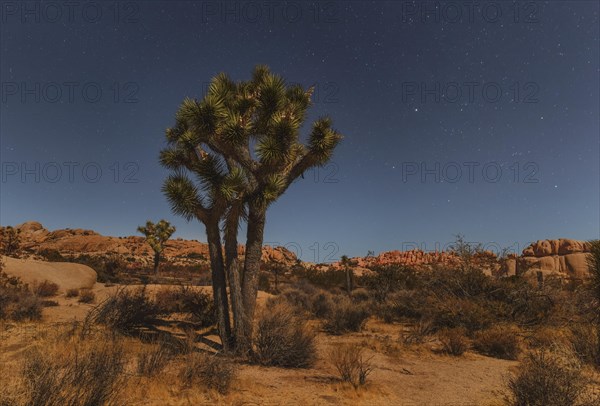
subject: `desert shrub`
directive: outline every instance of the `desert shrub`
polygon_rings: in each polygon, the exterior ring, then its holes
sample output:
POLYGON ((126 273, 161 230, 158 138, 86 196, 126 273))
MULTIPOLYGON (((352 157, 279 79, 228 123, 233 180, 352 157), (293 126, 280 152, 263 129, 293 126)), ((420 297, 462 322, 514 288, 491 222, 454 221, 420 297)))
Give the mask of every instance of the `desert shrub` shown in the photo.
POLYGON ((370 300, 371 296, 368 290, 364 288, 357 288, 352 291, 351 296, 352 300, 356 302, 366 302, 370 300))
POLYGON ((586 387, 588 383, 575 356, 567 351, 542 349, 529 353, 521 365, 517 373, 510 377, 507 383, 507 392, 504 397, 507 404, 513 406, 556 406, 595 405, 598 400, 585 399, 588 395, 586 387))
POLYGON ((145 287, 134 289, 119 289, 112 295, 103 302, 90 313, 90 319, 97 323, 105 325, 111 329, 120 333, 128 335, 133 333, 143 327, 151 326, 155 321, 159 313, 159 309, 154 302, 149 299, 145 287))
POLYGON ((58 250, 54 249, 49 249, 47 248, 42 250, 37 253, 47 261, 52 262, 63 262, 67 260, 62 256, 58 250))
POLYGON ((171 352, 168 346, 160 342, 157 344, 153 345, 149 348, 143 350, 138 354, 137 363, 137 373, 144 376, 154 376, 163 371, 170 359, 171 352))
POLYGON ((176 313, 188 314, 192 321, 199 323, 203 328, 216 324, 216 315, 214 309, 214 303, 210 294, 192 288, 187 286, 180 286, 176 288, 162 288, 156 292, 155 299, 156 305, 160 312, 165 314, 176 313))
POLYGON ((469 345, 469 341, 466 336, 466 330, 463 328, 456 328, 443 330, 439 333, 439 339, 442 345, 442 351, 448 354, 455 356, 459 356, 463 354, 468 349, 469 345))
POLYGON ((45 307, 54 307, 59 306, 59 303, 57 301, 49 300, 40 300, 39 302, 40 306, 45 307))
POLYGON ((331 294, 324 292, 317 293, 312 299, 311 308, 312 313, 315 317, 322 318, 326 316, 331 313, 334 307, 334 300, 331 294))
POLYGON ((388 294, 402 289, 414 289, 418 284, 419 279, 414 269, 402 265, 394 264, 389 265, 375 266, 371 268, 371 272, 365 274, 359 278, 359 283, 364 286, 370 289, 374 292, 375 299, 381 302, 385 301, 388 294))
POLYGON ((519 344, 517 335, 517 331, 513 328, 506 326, 495 326, 493 327, 477 333, 474 342, 474 348, 478 351, 484 354, 498 358, 513 360, 517 358, 519 351, 519 344))
POLYGON ((551 315, 554 308, 554 301, 552 297, 553 288, 548 287, 544 290, 540 290, 523 280, 510 283, 505 287, 508 291, 504 300, 509 305, 510 319, 522 326, 539 325, 547 321, 551 315))
POLYGON ((26 355, 22 372, 22 377, 26 388, 25 392, 26 400, 22 403, 32 406, 89 405, 106 405, 113 404, 124 382, 122 374, 125 362, 124 352, 122 348, 112 343, 101 343, 89 348, 78 348, 67 356, 60 354, 53 354, 41 349, 35 349, 26 355))
POLYGON ((363 348, 355 344, 346 344, 342 345, 337 345, 333 347, 329 354, 331 362, 338 372, 342 380, 351 384, 356 388, 366 383, 367 378, 373 370, 370 359, 365 357, 363 348))
POLYGON ((76 297, 79 296, 79 289, 73 288, 69 288, 71 289, 67 289, 65 293, 65 297, 70 298, 76 297))
POLYGON ((312 310, 312 305, 311 292, 307 292, 304 290, 296 288, 290 288, 282 291, 278 297, 285 301, 291 305, 298 308, 308 312, 312 310))
POLYGON ((534 331, 528 338, 528 344, 530 348, 549 348, 557 345, 564 346, 570 344, 569 337, 565 337, 565 335, 561 329, 545 326, 541 326, 534 331))
POLYGON ((32 289, 35 294, 40 297, 48 297, 55 296, 59 290, 59 286, 55 283, 45 280, 41 282, 33 284, 32 289))
POLYGON ((586 363, 594 365, 600 365, 599 342, 598 333, 595 326, 587 324, 575 324, 569 327, 569 340, 575 355, 577 356, 580 361, 586 363))
POLYGON ((196 383, 199 383, 207 388, 216 390, 220 393, 224 394, 229 391, 236 374, 235 366, 232 361, 224 357, 217 355, 211 355, 204 353, 192 353, 187 356, 179 375, 182 381, 185 386, 190 386, 196 383))
POLYGON ((299 278, 308 282, 311 284, 322 288, 329 289, 346 286, 346 274, 344 270, 334 268, 330 267, 325 270, 314 268, 294 267, 292 270, 293 274, 299 278))
POLYGON ((328 333, 337 335, 349 332, 357 332, 362 330, 370 314, 366 305, 353 303, 346 297, 340 297, 338 301, 334 303, 330 312, 325 315, 323 327, 328 333))
POLYGON ((400 335, 401 341, 406 345, 420 344, 424 342, 430 336, 434 333, 434 328, 429 320, 420 320, 407 327, 407 329, 402 331, 400 335))
POLYGON ((79 297, 78 302, 85 303, 90 303, 94 302, 96 297, 94 292, 90 289, 81 289, 79 293, 79 297))
POLYGON ((431 320, 433 328, 437 330, 448 328, 464 327, 469 334, 475 331, 487 328, 492 325, 495 321, 494 315, 487 309, 479 303, 471 299, 461 298, 452 296, 444 298, 436 298, 431 300, 428 307, 425 311, 425 317, 431 320))
POLYGON ((427 307, 427 297, 421 292, 414 290, 406 290, 393 293, 387 296, 386 300, 375 305, 375 312, 377 316, 387 323, 403 321, 407 319, 417 320, 422 318, 427 307))
POLYGON ((0 319, 7 319, 15 321, 26 320, 39 320, 41 317, 41 305, 38 299, 19 278, 9 276, 0 269, 0 319))
POLYGON ((304 368, 312 366, 316 359, 316 351, 315 334, 307 325, 306 321, 295 314, 294 308, 283 303, 274 303, 266 309, 259 317, 255 335, 253 360, 262 365, 298 368, 304 368))
POLYGON ((13 257, 18 258, 21 251, 21 236, 20 238, 21 230, 10 226, 5 227, 0 227, 0 252, 4 255, 13 257))
POLYGON ((65 258, 70 262, 80 263, 88 266, 95 270, 97 274, 97 280, 102 283, 111 282, 119 282, 119 273, 126 269, 126 262, 119 255, 95 256, 86 254, 82 254, 75 257, 71 257, 65 258))

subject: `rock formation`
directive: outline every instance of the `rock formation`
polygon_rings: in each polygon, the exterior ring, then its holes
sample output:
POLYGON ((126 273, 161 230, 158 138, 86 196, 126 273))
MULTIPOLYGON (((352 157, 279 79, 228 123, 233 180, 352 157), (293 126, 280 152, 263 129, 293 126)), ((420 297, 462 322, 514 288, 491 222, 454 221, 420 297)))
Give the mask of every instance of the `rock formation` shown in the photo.
POLYGON ((521 258, 515 259, 515 264, 518 264, 516 272, 521 273, 541 272, 544 276, 551 275, 560 275, 578 278, 582 278, 588 276, 587 254, 590 250, 590 246, 588 242, 569 239, 555 239, 553 240, 540 240, 532 244, 523 250, 523 254, 521 258))
MULTIPOLYGON (((23 250, 37 258, 42 259, 40 255, 52 251, 57 252, 64 257, 70 257, 82 255, 98 256, 107 255, 118 255, 126 259, 130 267, 148 266, 151 262, 153 255, 152 249, 145 242, 142 236, 113 237, 102 235, 92 230, 78 229, 62 229, 51 231, 47 230, 38 222, 25 222, 15 228, 20 229, 21 245, 23 250)), ((176 238, 168 241, 163 252, 163 258, 174 265, 195 265, 207 263, 209 257, 207 244, 194 240, 187 240, 176 238)), ((273 261, 290 266, 296 263, 297 259, 294 253, 282 247, 276 247, 264 246, 263 251, 263 261, 268 262, 273 261)), ((238 251, 240 255, 244 255, 245 250, 244 246, 240 245, 238 251)))

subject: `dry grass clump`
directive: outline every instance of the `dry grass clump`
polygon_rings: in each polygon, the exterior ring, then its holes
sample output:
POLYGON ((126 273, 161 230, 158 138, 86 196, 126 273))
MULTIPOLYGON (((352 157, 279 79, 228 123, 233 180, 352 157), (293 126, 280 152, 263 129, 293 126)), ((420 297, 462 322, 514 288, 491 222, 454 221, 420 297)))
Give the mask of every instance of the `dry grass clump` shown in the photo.
POLYGON ((316 359, 316 352, 315 333, 307 326, 307 321, 295 314, 294 308, 283 303, 273 303, 263 311, 258 320, 254 344, 253 361, 263 365, 297 368, 304 368, 311 367, 316 359))
POLYGON ((591 406, 599 404, 600 398, 593 399, 588 387, 588 381, 583 372, 580 364, 575 355, 565 349, 555 348, 551 350, 543 349, 534 351, 528 354, 522 363, 517 373, 510 377, 507 383, 507 392, 505 396, 505 403, 512 406, 591 406))
POLYGON ((79 289, 73 288, 71 288, 66 290, 65 295, 66 298, 71 298, 79 296, 79 289))
POLYGON ((188 314, 191 320, 198 323, 203 327, 213 326, 216 322, 216 315, 214 309, 214 303, 211 295, 205 292, 199 291, 187 286, 180 286, 175 288, 169 287, 164 287, 157 291, 154 299, 157 307, 161 313, 168 314, 177 313, 188 314))
POLYGON ((598 331, 595 326, 587 324, 575 324, 569 327, 569 340, 575 354, 581 362, 596 365, 600 365, 599 342, 598 331))
POLYGON ((179 376, 183 384, 188 387, 198 383, 209 389, 215 390, 222 394, 226 394, 230 389, 236 375, 235 365, 230 359, 217 355, 211 355, 204 353, 191 353, 186 358, 183 366, 180 372, 179 376))
POLYGON ((463 328, 456 328, 443 330, 439 333, 439 339, 442 345, 442 352, 455 356, 461 356, 468 350, 469 346, 469 341, 466 335, 466 330, 463 328))
POLYGON ((494 357, 504 359, 515 360, 519 353, 519 344, 516 329, 509 326, 496 326, 477 333, 474 342, 474 348, 484 354, 494 357))
POLYGON ((136 332, 141 328, 150 326, 154 324, 159 313, 159 310, 155 303, 149 299, 145 286, 134 290, 125 288, 118 290, 97 307, 91 311, 89 316, 91 321, 104 325, 113 330, 122 334, 130 335, 136 332))
POLYGON ((334 303, 331 309, 324 317, 324 330, 331 334, 339 335, 344 333, 361 331, 370 315, 370 314, 366 305, 362 303, 354 303, 344 296, 344 298, 340 297, 338 301, 334 303))
POLYGON ((42 307, 38 299, 19 278, 9 276, 0 270, 0 319, 6 319, 15 321, 28 320, 39 320, 41 317, 42 307))
POLYGON ((405 330, 402 331, 400 335, 401 341, 406 345, 410 345, 421 344, 425 342, 427 338, 433 334, 434 330, 432 325, 430 321, 426 320, 421 320, 411 325, 405 330))
POLYGON ((39 297, 50 297, 54 296, 58 293, 59 287, 57 284, 46 280, 38 283, 37 282, 33 284, 32 289, 34 294, 39 297))
POLYGON ((138 353, 137 362, 137 373, 141 375, 150 377, 157 375, 162 372, 167 365, 171 358, 171 352, 167 346, 162 342, 153 345, 149 348, 145 348, 138 353))
POLYGON ((88 289, 82 289, 79 293, 79 297, 78 302, 85 303, 91 303, 95 301, 96 296, 94 292, 92 290, 88 289))
POLYGON ((330 360, 338 372, 342 380, 351 384, 356 388, 365 384, 368 377, 373 370, 371 359, 364 356, 364 349, 356 344, 345 344, 336 346, 329 352, 330 360))
POLYGON ((562 329, 554 327, 545 326, 541 326, 534 331, 527 339, 529 347, 534 349, 549 348, 556 345, 565 346, 570 344, 569 337, 567 337, 562 329))
POLYGON ((68 354, 53 353, 41 348, 36 348, 30 351, 25 355, 21 376, 21 392, 12 401, 14 405, 43 406, 84 405, 107 405, 116 404, 116 399, 125 382, 122 374, 125 362, 124 352, 121 347, 113 343, 94 342, 87 346, 78 345, 68 354))

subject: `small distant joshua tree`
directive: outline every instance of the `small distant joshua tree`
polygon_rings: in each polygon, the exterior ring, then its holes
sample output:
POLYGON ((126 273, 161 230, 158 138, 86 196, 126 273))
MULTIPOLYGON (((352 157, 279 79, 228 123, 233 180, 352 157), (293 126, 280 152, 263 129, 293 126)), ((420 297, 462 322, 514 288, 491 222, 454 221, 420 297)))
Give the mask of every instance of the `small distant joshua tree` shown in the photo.
POLYGON ((145 226, 138 226, 137 231, 145 235, 146 241, 154 251, 154 274, 158 276, 161 255, 165 244, 176 230, 177 229, 165 220, 160 220, 157 224, 150 221, 147 221, 145 226))
POLYGON ((349 295, 351 293, 353 289, 354 275, 353 271, 352 266, 356 264, 352 261, 346 255, 342 255, 340 260, 341 264, 344 269, 346 276, 346 288, 349 295))

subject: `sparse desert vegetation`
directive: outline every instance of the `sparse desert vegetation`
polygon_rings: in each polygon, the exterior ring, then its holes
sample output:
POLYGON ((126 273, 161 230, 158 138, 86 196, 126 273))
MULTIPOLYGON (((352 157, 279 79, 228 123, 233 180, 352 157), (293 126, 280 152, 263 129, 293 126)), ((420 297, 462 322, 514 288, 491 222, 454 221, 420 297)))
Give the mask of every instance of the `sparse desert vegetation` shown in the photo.
POLYGON ((596 405, 600 386, 594 306, 594 286, 589 280, 576 284, 549 280, 543 286, 520 277, 496 277, 483 275, 481 269, 436 269, 427 271, 389 265, 364 275, 353 275, 353 290, 348 294, 347 278, 315 277, 301 269, 280 273, 277 294, 260 293, 251 348, 247 351, 224 351, 215 327, 217 322, 213 297, 206 288, 186 285, 141 285, 97 284, 91 289, 55 289, 47 284, 29 286, 17 279, 2 273, 0 289, 0 334, 5 338, 0 348, 0 383, 12 389, 3 392, 0 404, 16 405, 109 404, 135 403, 151 397, 152 403, 181 403, 190 398, 198 402, 236 403, 264 397, 274 384, 277 388, 276 400, 298 395, 307 402, 319 403, 329 398, 343 404, 348 398, 371 404, 401 404, 406 399, 436 404, 432 394, 444 392, 449 399, 467 398, 482 404, 533 405, 596 405), (431 375, 442 379, 431 393, 420 390, 419 378, 431 375), (490 377, 476 383, 470 376, 482 370, 490 377), (41 290, 57 305, 45 308, 41 290), (67 314, 76 310, 80 313, 75 324, 67 314), (478 391, 458 389, 457 385, 476 387, 478 391), (61 323, 52 319, 61 313, 66 316, 61 323), (92 377, 102 376, 103 386, 92 377), (302 394, 291 395, 296 387, 302 394))

